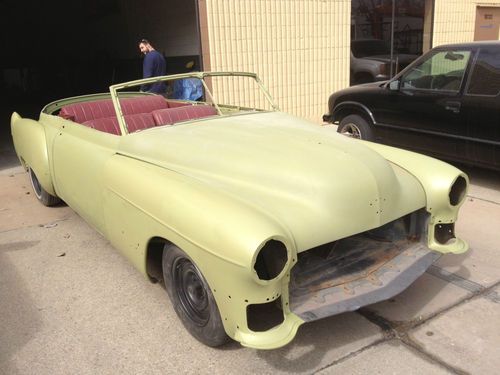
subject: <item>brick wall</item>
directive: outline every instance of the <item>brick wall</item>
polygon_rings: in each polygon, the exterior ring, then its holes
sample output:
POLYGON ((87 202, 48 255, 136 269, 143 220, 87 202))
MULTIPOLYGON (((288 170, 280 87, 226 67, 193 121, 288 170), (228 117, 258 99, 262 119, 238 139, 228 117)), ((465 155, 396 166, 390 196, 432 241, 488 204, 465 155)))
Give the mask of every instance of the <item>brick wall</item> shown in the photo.
POLYGON ((248 71, 257 73, 283 111, 320 123, 322 114, 326 112, 328 97, 332 92, 348 86, 349 78, 350 9, 351 5, 349 0, 206 0, 200 0, 201 15, 206 8, 206 20, 201 20, 202 37, 204 37, 204 69, 214 71, 248 71), (207 41, 210 47, 206 49, 207 41))

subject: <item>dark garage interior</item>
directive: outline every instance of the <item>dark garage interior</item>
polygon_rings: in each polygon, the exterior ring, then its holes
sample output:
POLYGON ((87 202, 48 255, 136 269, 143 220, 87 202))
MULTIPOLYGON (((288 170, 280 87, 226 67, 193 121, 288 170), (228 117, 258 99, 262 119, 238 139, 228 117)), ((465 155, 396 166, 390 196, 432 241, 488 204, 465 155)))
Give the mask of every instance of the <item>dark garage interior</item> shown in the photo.
POLYGON ((0 86, 3 93, 0 108, 1 133, 0 161, 11 155, 10 116, 14 110, 22 116, 37 119, 41 108, 51 101, 67 97, 107 91, 111 84, 142 78, 142 58, 138 48, 138 41, 145 37, 166 57, 168 74, 184 72, 186 63, 193 60, 200 66, 200 42, 196 1, 154 0, 143 1, 135 0, 85 0, 38 2, 27 3, 11 0, 2 0, 0 4, 1 50, 1 65, 0 86))

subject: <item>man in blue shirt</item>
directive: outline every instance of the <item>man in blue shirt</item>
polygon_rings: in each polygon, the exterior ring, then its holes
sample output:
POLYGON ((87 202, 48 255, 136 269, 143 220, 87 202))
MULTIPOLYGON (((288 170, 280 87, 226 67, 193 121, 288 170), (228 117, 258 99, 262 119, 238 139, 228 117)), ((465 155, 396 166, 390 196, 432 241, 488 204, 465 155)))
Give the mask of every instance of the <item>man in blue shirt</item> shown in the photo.
MULTIPOLYGON (((155 50, 148 40, 142 39, 139 43, 139 47, 140 51, 144 54, 143 69, 143 78, 148 78, 158 76, 162 76, 166 74, 166 63, 165 59, 162 54, 161 54, 155 50)), ((166 86, 164 82, 157 82, 150 84, 145 84, 141 86, 141 91, 145 92, 149 92, 159 94, 166 94, 166 86)))

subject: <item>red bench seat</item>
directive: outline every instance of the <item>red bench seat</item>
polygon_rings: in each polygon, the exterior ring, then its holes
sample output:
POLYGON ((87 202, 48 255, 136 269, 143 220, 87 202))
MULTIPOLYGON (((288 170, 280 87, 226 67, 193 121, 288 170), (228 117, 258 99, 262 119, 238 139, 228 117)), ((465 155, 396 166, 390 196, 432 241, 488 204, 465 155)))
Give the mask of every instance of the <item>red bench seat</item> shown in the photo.
MULTIPOLYGON (((124 119, 127 126, 128 132, 131 133, 148 128, 156 126, 152 114, 148 113, 139 113, 141 114, 124 115, 124 119)), ((100 131, 106 132, 111 134, 120 135, 121 133, 117 118, 115 117, 107 117, 105 118, 100 118, 92 120, 86 121, 82 124, 84 125, 100 131)))
MULTIPOLYGON (((67 105, 61 108, 59 115, 64 118, 82 124, 85 122, 101 118, 115 117, 116 113, 111 99, 105 99, 88 102, 80 102, 67 105)), ((149 95, 145 96, 130 98, 125 98, 120 100, 122 111, 124 115, 129 115, 141 113, 150 113, 155 110, 169 108, 165 98, 159 95, 149 95)))
POLYGON ((171 125, 178 122, 201 118, 215 115, 218 113, 214 107, 207 105, 193 105, 191 106, 186 106, 156 110, 151 113, 157 126, 162 125, 171 125))

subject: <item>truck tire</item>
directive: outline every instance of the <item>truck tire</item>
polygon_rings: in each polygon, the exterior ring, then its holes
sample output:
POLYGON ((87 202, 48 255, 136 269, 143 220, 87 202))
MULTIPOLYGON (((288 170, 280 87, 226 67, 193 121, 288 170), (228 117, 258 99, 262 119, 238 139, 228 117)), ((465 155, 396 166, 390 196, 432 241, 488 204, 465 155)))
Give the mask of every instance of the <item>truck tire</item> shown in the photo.
POLYGON ((365 140, 370 141, 374 141, 374 133, 371 125, 362 117, 358 115, 348 115, 341 120, 339 125, 337 131, 342 134, 353 138, 365 140))

